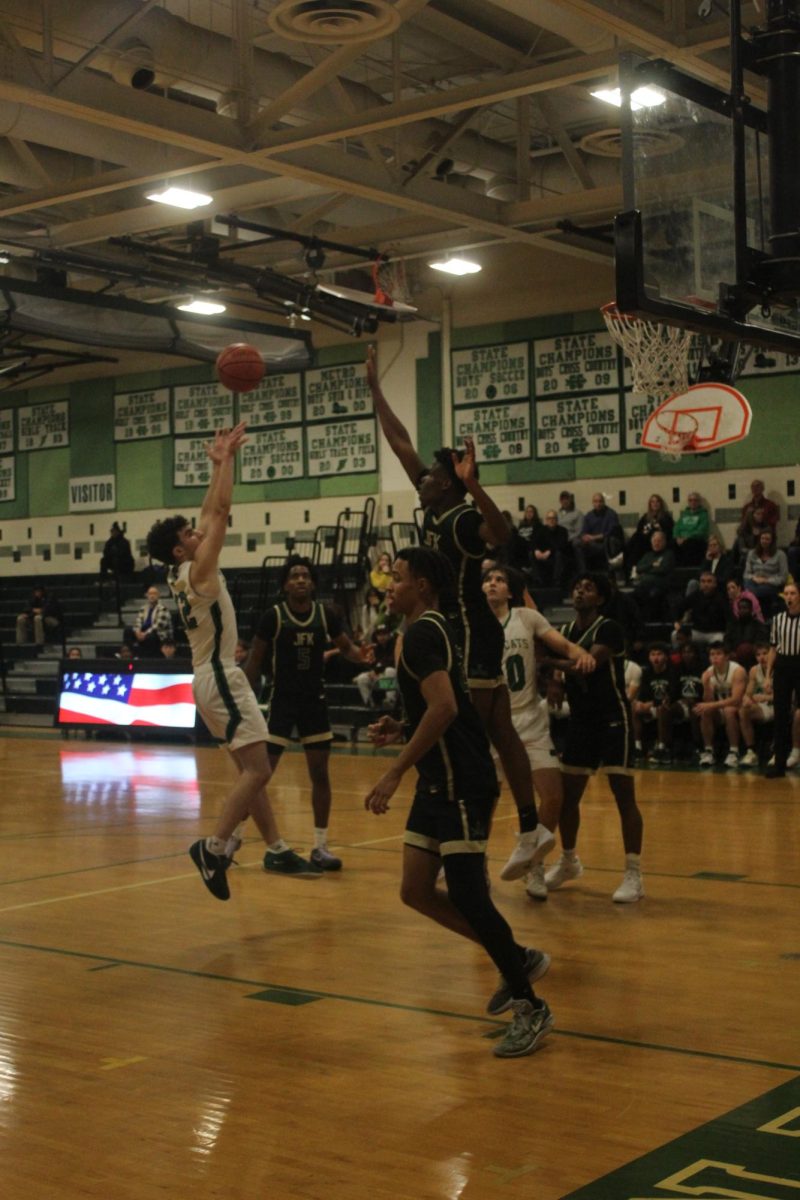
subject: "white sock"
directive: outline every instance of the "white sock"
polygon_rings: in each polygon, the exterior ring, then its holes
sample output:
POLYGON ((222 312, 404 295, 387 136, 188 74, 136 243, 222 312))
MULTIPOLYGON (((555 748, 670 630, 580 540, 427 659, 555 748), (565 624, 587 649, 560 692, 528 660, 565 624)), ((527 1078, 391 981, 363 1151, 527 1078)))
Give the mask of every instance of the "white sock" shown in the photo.
POLYGON ((226 844, 226 840, 213 836, 206 838, 206 846, 211 853, 220 856, 224 855, 226 844))
POLYGON ((327 827, 324 828, 314 827, 314 848, 327 848, 327 827))
POLYGON ((242 842, 244 839, 244 833, 247 819, 245 817, 245 820, 241 821, 237 826, 233 832, 232 837, 239 838, 242 842))
POLYGON ((713 753, 713 747, 710 745, 705 745, 704 747, 704 751, 706 752, 713 753))
POLYGON ((268 848, 272 853, 282 853, 290 849, 288 843, 280 836, 277 841, 269 845, 268 848))
POLYGON ((634 853, 626 853, 625 858, 626 870, 633 870, 641 874, 641 858, 640 854, 634 853))
POLYGON ((567 849, 565 846, 562 851, 562 853, 564 858, 570 861, 575 861, 577 858, 576 848, 567 849))

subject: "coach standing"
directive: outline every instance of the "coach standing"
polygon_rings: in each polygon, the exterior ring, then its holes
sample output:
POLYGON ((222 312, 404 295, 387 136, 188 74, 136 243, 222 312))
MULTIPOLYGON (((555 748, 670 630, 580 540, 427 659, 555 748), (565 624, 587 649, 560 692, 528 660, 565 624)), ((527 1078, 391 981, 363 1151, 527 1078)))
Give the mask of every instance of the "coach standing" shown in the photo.
POLYGON ((800 589, 796 583, 787 583, 784 588, 783 595, 787 611, 774 616, 771 623, 770 648, 766 668, 766 680, 772 680, 774 703, 775 752, 773 765, 767 767, 766 776, 770 778, 784 777, 786 773, 786 764, 791 745, 792 697, 793 692, 800 704, 800 589))

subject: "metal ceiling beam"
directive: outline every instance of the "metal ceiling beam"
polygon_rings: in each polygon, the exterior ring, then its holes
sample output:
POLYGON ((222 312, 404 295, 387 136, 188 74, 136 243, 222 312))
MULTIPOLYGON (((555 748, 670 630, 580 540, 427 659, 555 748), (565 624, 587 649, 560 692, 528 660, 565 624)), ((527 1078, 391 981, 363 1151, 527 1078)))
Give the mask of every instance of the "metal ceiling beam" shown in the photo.
POLYGON ((537 97, 537 103, 545 123, 554 137, 566 160, 582 188, 589 189, 594 187, 594 181, 589 171, 560 120, 551 99, 547 95, 543 94, 537 97))
POLYGON ((98 54, 112 46, 135 27, 149 11, 162 1, 160 0, 145 0, 138 9, 128 15, 78 60, 69 66, 56 82, 53 90, 59 90, 68 78, 87 67, 98 54))
POLYGON ((347 115, 305 125, 300 128, 271 133, 254 155, 255 159, 268 157, 349 137, 353 137, 456 112, 567 86, 594 78, 617 65, 617 55, 609 53, 583 55, 568 61, 495 77, 478 83, 405 99, 385 106, 361 112, 355 120, 347 115))

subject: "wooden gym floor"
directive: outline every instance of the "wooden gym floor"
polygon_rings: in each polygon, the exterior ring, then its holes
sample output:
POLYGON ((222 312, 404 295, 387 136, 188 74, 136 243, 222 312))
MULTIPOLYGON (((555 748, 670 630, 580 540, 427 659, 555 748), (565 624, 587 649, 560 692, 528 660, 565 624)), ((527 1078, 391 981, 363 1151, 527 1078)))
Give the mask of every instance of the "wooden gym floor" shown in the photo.
MULTIPOLYGON (((413 775, 383 819, 364 812, 362 798, 387 761, 371 752, 333 755, 334 841, 346 862, 343 872, 312 881, 266 877, 257 840, 244 843, 227 905, 212 900, 187 856, 189 842, 209 831, 232 772, 222 751, 9 736, 0 740, 2 869, 0 873, 0 1144, 4 1196, 29 1200, 205 1200, 473 1200, 646 1197, 800 1195, 799 1118, 800 1027, 800 778, 769 782, 754 774, 647 771, 637 777, 645 824, 645 901, 626 908, 609 900, 621 876, 622 855, 615 809, 602 781, 593 781, 585 801, 580 850, 586 874, 541 904, 496 877, 513 840, 512 804, 504 794, 492 838, 494 895, 521 940, 549 950, 554 963, 539 987, 555 1014, 556 1030, 536 1056, 501 1062, 490 1053, 499 1024, 483 1014, 496 974, 480 951, 403 908, 398 899, 402 828, 413 775), (699 1190, 686 1180, 711 1169, 740 1179, 737 1190, 699 1190), (739 1129, 722 1159, 713 1137, 723 1128, 739 1129), (775 1148, 794 1149, 797 1175, 789 1177, 775 1148), (763 1115, 742 1122, 730 1110, 763 1115)), ((303 758, 286 754, 271 791, 284 830, 298 848, 309 849, 311 823, 303 758)))

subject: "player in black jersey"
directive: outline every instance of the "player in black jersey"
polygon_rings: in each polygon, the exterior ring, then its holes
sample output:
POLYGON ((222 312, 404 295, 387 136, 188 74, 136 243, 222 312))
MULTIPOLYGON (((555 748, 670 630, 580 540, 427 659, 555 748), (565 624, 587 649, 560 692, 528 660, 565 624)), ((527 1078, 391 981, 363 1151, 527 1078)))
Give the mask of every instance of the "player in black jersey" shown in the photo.
POLYGON ((500 511, 480 485, 473 441, 465 438, 465 451, 457 452, 445 447, 435 452, 432 466, 423 463, 406 429, 390 407, 379 385, 374 349, 367 350, 367 377, 381 429, 417 491, 424 513, 422 542, 449 560, 456 586, 449 585, 439 601, 456 637, 463 660, 472 701, 499 756, 518 810, 520 829, 519 842, 500 874, 503 879, 521 878, 533 864, 540 862, 554 843, 552 834, 538 819, 527 753, 511 720, 509 694, 502 668, 503 632, 487 603, 482 587, 482 562, 489 546, 503 545, 511 533, 500 511), (476 505, 465 503, 468 492, 476 505))
POLYGON ((498 1057, 515 1057, 533 1052, 553 1024, 549 1007, 531 991, 531 982, 546 972, 550 959, 540 951, 522 948, 515 942, 510 928, 491 900, 485 873, 485 848, 498 785, 487 738, 470 699, 452 632, 438 608, 439 597, 450 575, 446 561, 439 554, 420 546, 401 550, 394 564, 386 601, 389 609, 406 617, 407 625, 399 650, 396 675, 406 714, 405 724, 385 715, 369 730, 374 743, 383 745, 407 734, 407 744, 365 799, 367 809, 384 814, 405 772, 415 764, 419 779, 406 826, 401 893, 404 902, 448 929, 483 945, 501 973, 500 986, 488 1004, 491 1014, 513 1009, 514 1019, 494 1052, 498 1057), (436 878, 443 863, 447 892, 436 889, 436 878))
MULTIPOLYGON (((322 870, 339 870, 343 863, 328 849, 328 828, 331 805, 329 754, 332 737, 323 681, 324 653, 331 642, 347 660, 364 665, 364 653, 351 642, 335 609, 314 599, 315 579, 310 559, 295 555, 288 558, 281 572, 280 587, 284 599, 266 612, 253 640, 245 671, 254 689, 265 669, 273 684, 269 708, 267 741, 271 770, 275 770, 296 729, 304 750, 312 791, 315 846, 310 856, 312 863, 322 870)), ((280 870, 268 852, 264 860, 265 870, 280 870)))
POLYGON ((584 872, 576 853, 580 816, 580 802, 591 774, 601 767, 606 773, 619 811, 626 859, 624 879, 613 895, 615 903, 637 902, 644 894, 641 873, 642 818, 636 802, 634 780, 629 768, 632 745, 631 712, 624 685, 624 633, 620 624, 602 615, 601 606, 610 593, 609 579, 603 574, 583 573, 573 582, 572 599, 577 618, 561 631, 566 638, 591 653, 598 665, 592 674, 579 674, 570 660, 548 660, 563 671, 570 711, 567 739, 561 763, 564 774, 564 797, 559 825, 562 842, 562 859, 544 875, 549 891, 584 872))

